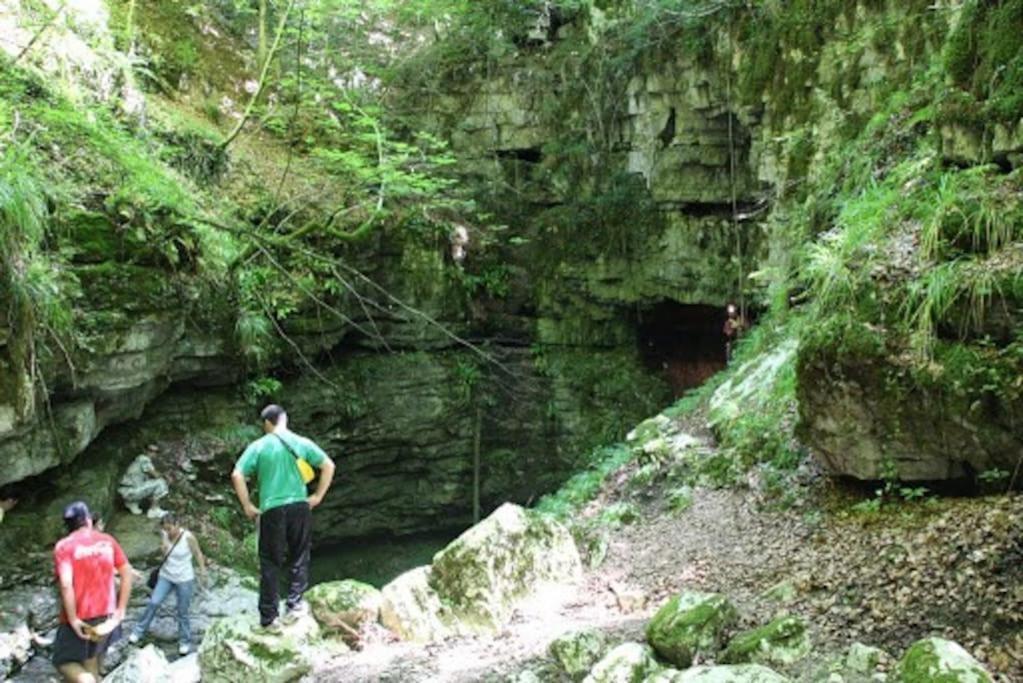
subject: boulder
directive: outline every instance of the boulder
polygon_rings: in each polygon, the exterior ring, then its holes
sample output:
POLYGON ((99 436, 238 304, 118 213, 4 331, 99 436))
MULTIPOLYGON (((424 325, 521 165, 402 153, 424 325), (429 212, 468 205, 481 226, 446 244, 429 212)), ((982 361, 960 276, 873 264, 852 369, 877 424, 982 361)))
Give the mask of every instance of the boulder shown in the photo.
POLYGON ((164 654, 156 646, 151 644, 143 648, 132 650, 121 664, 103 680, 107 683, 164 683, 171 679, 170 665, 164 654))
POLYGON ((599 661, 585 678, 583 683, 639 683, 646 680, 657 672, 659 666, 654 656, 653 650, 649 646, 637 643, 625 643, 613 649, 599 661))
POLYGON ((849 649, 845 661, 845 667, 848 671, 859 674, 866 675, 872 674, 877 668, 879 664, 887 660, 889 656, 884 650, 857 642, 852 644, 849 649))
POLYGON ((949 640, 933 637, 920 640, 911 645, 897 665, 893 680, 899 683, 924 683, 932 681, 936 683, 991 683, 992 677, 977 660, 958 644, 949 640))
POLYGON ((222 618, 214 622, 207 631, 197 653, 203 683, 231 683, 241 681, 284 683, 296 680, 310 671, 312 663, 311 643, 318 641, 320 627, 311 616, 307 616, 284 628, 282 634, 265 634, 260 631, 257 617, 251 611, 245 614, 222 618))
POLYGON ((0 592, 0 681, 25 665, 33 655, 36 649, 33 640, 33 632, 46 632, 56 627, 59 608, 55 590, 43 589, 34 585, 24 585, 0 592))
POLYGON ((644 683, 788 683, 789 679, 764 666, 752 664, 743 665, 703 666, 694 667, 684 671, 670 670, 663 671, 644 681, 644 683))
POLYGON ((431 566, 423 566, 405 572, 383 588, 380 618, 382 624, 403 639, 423 643, 438 641, 459 633, 457 621, 447 606, 442 603, 437 593, 431 585, 430 578, 432 570, 431 566))
MULTIPOLYGON (((217 567, 210 570, 210 587, 200 590, 193 599, 191 610, 191 625, 195 642, 199 642, 212 623, 219 619, 247 613, 255 614, 259 597, 253 579, 226 568, 217 567)), ((177 642, 178 635, 176 615, 173 596, 156 614, 149 631, 149 637, 162 642, 177 642)), ((133 598, 125 626, 130 629, 142 615, 148 596, 146 590, 133 591, 133 598)))
POLYGON ((608 651, 609 644, 604 633, 595 629, 588 629, 568 634, 559 638, 552 642, 549 648, 549 653, 556 661, 558 668, 574 680, 581 680, 608 651))
POLYGON ((26 623, 21 623, 0 633, 0 680, 2 680, 25 664, 31 657, 33 653, 33 646, 31 633, 26 623))
POLYGON ((343 580, 323 583, 316 585, 305 594, 313 615, 322 627, 329 630, 347 633, 351 630, 357 630, 365 623, 378 621, 383 597, 380 590, 368 584, 353 580, 343 580))
POLYGON ((805 622, 797 616, 782 616, 759 628, 738 634, 729 643, 721 658, 722 663, 738 664, 751 662, 755 663, 783 665, 790 664, 806 656, 810 650, 810 643, 805 622))
POLYGON ((731 603, 722 595, 687 591, 670 599, 655 615, 647 627, 647 639, 659 655, 680 668, 688 668, 697 654, 715 651, 722 645, 724 631, 736 621, 737 614, 731 603))
POLYGON ((169 674, 169 683, 200 683, 201 679, 201 671, 199 660, 198 653, 193 653, 184 657, 181 657, 170 664, 168 668, 169 674))
POLYGON ((459 621, 468 629, 474 631, 492 631, 504 625, 510 617, 516 603, 544 586, 573 583, 582 577, 582 563, 572 536, 566 528, 548 516, 507 502, 484 520, 465 532, 434 557, 429 582, 443 602, 450 606, 459 621))

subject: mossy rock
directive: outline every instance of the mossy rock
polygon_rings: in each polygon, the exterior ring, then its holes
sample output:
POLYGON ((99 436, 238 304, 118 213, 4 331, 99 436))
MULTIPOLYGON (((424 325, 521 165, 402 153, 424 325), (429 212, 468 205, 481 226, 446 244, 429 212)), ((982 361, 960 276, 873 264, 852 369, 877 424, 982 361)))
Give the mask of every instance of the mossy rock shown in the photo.
POLYGON ((488 631, 501 627, 510 616, 517 601, 531 594, 541 586, 576 582, 582 575, 582 566, 580 556, 569 531, 550 517, 512 504, 505 504, 480 523, 469 529, 435 556, 429 578, 431 587, 465 627, 474 631, 488 631))
POLYGON ((899 683, 991 683, 992 677, 977 660, 958 644, 949 640, 934 637, 916 641, 906 652, 898 664, 893 680, 899 683))
POLYGON ((721 657, 721 662, 735 664, 750 662, 766 664, 788 665, 806 656, 810 650, 810 643, 805 622, 797 616, 782 616, 759 628, 741 633, 734 637, 721 657))
POLYGON ((310 643, 318 641, 319 627, 311 617, 306 617, 285 628, 283 633, 276 636, 259 632, 257 618, 253 613, 217 619, 207 630, 199 649, 199 663, 204 683, 232 683, 239 681, 285 683, 299 679, 310 671, 312 666, 310 643))
POLYGON ((358 630, 363 624, 376 621, 379 617, 381 604, 383 599, 381 592, 373 586, 354 580, 344 580, 317 584, 304 595, 311 608, 313 615, 319 624, 326 629, 347 635, 352 630, 358 630))
POLYGON ((598 662, 584 679, 584 683, 642 683, 658 672, 660 667, 655 659, 653 650, 649 646, 637 643, 625 643, 613 649, 598 662))
POLYGON ((752 664, 742 665, 706 666, 693 667, 684 671, 668 670, 663 671, 648 679, 643 683, 788 683, 789 679, 764 666, 752 664))
POLYGON ((724 631, 734 623, 737 617, 736 608, 722 595, 687 591, 673 597, 657 612, 647 627, 647 639, 660 656, 682 669, 690 667, 696 654, 714 652, 722 644, 724 631))
POLYGON ((581 680, 607 652, 609 645, 604 633, 595 629, 587 629, 582 631, 568 634, 552 642, 549 648, 549 653, 556 661, 559 669, 575 680, 581 680))

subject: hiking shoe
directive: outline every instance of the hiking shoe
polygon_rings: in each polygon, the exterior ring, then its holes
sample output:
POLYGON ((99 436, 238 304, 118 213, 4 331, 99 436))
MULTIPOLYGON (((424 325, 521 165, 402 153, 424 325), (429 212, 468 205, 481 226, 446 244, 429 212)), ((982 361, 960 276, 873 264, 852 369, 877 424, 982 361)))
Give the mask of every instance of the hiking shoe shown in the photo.
POLYGON ((293 607, 287 608, 286 613, 283 620, 286 625, 290 625, 295 623, 301 618, 308 615, 310 612, 309 604, 303 600, 293 607))
POLYGON ((253 628, 254 631, 261 634, 274 635, 280 635, 282 631, 280 620, 275 619, 268 624, 258 626, 253 628))
POLYGON ((128 642, 133 645, 138 644, 140 640, 140 636, 134 632, 131 632, 128 637, 128 642))
POLYGON ((186 643, 181 643, 178 649, 179 655, 184 656, 189 654, 191 650, 190 644, 186 643))

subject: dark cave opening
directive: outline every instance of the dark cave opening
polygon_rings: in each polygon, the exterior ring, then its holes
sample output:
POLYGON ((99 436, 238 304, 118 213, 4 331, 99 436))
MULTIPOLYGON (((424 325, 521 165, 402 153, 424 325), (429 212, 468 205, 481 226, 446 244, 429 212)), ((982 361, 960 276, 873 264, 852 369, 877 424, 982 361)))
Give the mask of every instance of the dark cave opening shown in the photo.
POLYGON ((661 372, 669 383, 676 398, 701 384, 726 366, 725 338, 723 332, 725 317, 725 307, 697 304, 682 304, 671 301, 664 301, 639 312, 637 318, 640 349, 647 366, 652 370, 661 372))

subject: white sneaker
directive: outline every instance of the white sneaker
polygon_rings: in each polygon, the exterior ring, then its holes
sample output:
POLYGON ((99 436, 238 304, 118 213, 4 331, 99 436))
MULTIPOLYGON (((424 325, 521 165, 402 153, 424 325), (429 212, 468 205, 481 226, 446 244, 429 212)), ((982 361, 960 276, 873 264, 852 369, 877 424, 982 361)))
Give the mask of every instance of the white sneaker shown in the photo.
POLYGON ((184 656, 189 654, 191 650, 190 644, 181 643, 178 649, 179 655, 184 656))
POLYGON ((128 642, 133 645, 137 644, 139 642, 140 638, 136 633, 133 632, 129 634, 128 638, 128 642))
POLYGON ((301 618, 308 615, 310 612, 309 604, 303 600, 295 606, 287 609, 282 621, 289 625, 295 623, 301 618))

